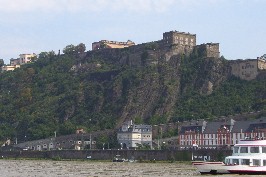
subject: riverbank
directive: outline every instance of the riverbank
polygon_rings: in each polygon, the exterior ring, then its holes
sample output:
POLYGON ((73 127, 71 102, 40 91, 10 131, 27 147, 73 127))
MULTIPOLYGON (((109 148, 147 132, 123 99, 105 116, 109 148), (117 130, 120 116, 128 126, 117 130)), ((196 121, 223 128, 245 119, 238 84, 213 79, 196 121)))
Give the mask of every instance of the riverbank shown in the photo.
POLYGON ((204 150, 198 150, 193 152, 186 150, 179 151, 181 150, 54 150, 52 151, 0 151, 0 157, 4 158, 21 159, 52 159, 56 160, 69 159, 75 159, 98 160, 113 160, 114 157, 118 155, 122 158, 127 159, 133 159, 142 162, 146 161, 150 162, 157 161, 172 161, 170 162, 179 161, 191 161, 193 153, 193 160, 203 160, 207 158, 207 160, 216 161, 223 160, 224 157, 231 153, 231 151, 204 150))

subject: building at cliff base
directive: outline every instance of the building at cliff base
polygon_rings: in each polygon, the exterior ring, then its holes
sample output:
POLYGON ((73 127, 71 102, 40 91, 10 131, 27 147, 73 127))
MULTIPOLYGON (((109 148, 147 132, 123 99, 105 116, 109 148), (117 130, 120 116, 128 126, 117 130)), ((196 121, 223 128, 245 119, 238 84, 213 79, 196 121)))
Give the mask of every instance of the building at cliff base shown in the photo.
POLYGON ((150 125, 139 125, 133 124, 132 120, 124 123, 117 133, 117 138, 118 142, 121 146, 121 148, 137 148, 141 146, 149 146, 151 149, 152 147, 152 126, 150 125))

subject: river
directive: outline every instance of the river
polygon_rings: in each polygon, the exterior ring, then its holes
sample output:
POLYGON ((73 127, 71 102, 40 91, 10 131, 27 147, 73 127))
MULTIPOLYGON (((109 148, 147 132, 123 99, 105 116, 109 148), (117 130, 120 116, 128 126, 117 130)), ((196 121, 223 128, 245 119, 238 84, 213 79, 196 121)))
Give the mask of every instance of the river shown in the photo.
MULTIPOLYGON (((73 177, 110 177, 114 176, 119 177, 158 177, 156 176, 165 177, 171 177, 176 176, 180 177, 195 176, 199 176, 203 177, 205 175, 200 175, 193 166, 183 163, 145 163, 113 162, 106 162, 84 161, 62 161, 40 160, 0 160, 0 176, 3 177, 73 177)), ((239 176, 237 175, 216 175, 216 177, 221 176, 219 177, 239 176)))

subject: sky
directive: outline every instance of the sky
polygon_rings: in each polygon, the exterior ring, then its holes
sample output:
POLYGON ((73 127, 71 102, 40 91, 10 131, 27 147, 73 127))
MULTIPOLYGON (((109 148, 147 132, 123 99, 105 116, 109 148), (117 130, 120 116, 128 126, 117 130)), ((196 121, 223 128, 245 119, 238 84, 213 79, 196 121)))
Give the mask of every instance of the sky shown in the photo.
POLYGON ((36 53, 63 50, 64 47, 71 44, 76 45, 83 42, 86 46, 87 50, 91 50, 91 43, 102 40, 126 41, 131 40, 137 44, 160 40, 164 32, 173 31, 173 30, 192 33, 197 35, 197 44, 207 43, 209 42, 220 43, 220 52, 225 58, 230 60, 239 59, 256 58, 266 53, 266 0, 0 0, 0 59, 4 59, 6 65, 11 58, 18 58, 21 53, 36 53))

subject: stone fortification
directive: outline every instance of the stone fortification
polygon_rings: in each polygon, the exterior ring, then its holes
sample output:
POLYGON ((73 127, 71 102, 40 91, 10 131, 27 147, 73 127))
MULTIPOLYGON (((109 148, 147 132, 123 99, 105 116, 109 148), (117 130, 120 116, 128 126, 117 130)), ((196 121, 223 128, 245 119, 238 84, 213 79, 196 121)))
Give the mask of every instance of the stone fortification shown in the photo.
POLYGON ((258 58, 258 69, 261 70, 265 70, 266 68, 266 59, 258 58))
POLYGON ((202 51, 204 56, 210 58, 219 58, 220 56, 219 47, 219 43, 205 43, 207 44, 202 44, 195 47, 199 50, 202 51))
POLYGON ((111 41, 105 40, 100 40, 102 41, 92 43, 92 50, 94 50, 106 48, 123 48, 135 45, 135 43, 130 40, 129 40, 126 42, 111 41))
POLYGON ((85 56, 83 62, 87 62, 93 58, 100 58, 108 62, 110 62, 124 65, 125 64, 131 66, 141 66, 154 65, 159 64, 160 60, 169 61, 172 56, 181 55, 185 55, 189 56, 193 51, 196 47, 199 50, 204 50, 200 53, 202 57, 210 57, 219 58, 219 44, 213 43, 202 44, 198 46, 196 44, 196 35, 188 33, 175 31, 171 31, 163 33, 163 37, 161 40, 140 44, 136 45, 132 42, 121 42, 109 41, 103 40, 92 44, 92 49, 94 50, 88 52, 86 58, 85 56))
POLYGON ((183 45, 192 47, 196 46, 196 34, 192 34, 183 32, 173 31, 169 31, 171 32, 167 32, 163 33, 163 41, 165 45, 183 45))
POLYGON ((265 70, 266 68, 266 64, 265 60, 261 59, 258 58, 258 59, 236 60, 231 60, 230 62, 231 70, 231 74, 244 80, 251 80, 255 79, 261 70, 265 70))

